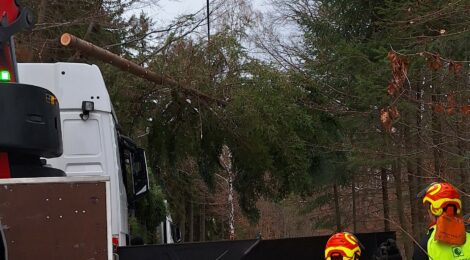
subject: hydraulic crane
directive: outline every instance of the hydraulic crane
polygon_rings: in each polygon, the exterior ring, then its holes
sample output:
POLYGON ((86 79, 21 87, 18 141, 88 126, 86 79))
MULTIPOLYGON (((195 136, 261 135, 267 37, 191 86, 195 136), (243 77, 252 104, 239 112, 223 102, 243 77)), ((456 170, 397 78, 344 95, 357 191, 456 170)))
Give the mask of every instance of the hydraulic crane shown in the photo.
POLYGON ((1 81, 17 82, 17 73, 15 53, 13 38, 13 34, 23 29, 32 28, 33 24, 31 13, 28 9, 20 7, 16 0, 0 0, 0 41, 1 45, 0 60, 1 81))
POLYGON ((25 29, 33 29, 33 18, 29 9, 20 7, 17 0, 0 0, 0 178, 53 176, 64 175, 60 171, 43 167, 41 157, 51 158, 62 155, 62 145, 58 102, 54 94, 40 87, 18 83, 17 65, 13 35, 18 32, 25 29))
MULTIPOLYGON (((16 68, 14 68, 15 62, 14 48, 14 44, 12 38, 12 30, 10 25, 17 21, 20 12, 18 4, 12 0, 0 0, 0 56, 0 78, 2 82, 9 81, 16 82, 16 68)), ((9 165, 8 154, 0 151, 0 178, 10 178, 10 169, 9 165)))

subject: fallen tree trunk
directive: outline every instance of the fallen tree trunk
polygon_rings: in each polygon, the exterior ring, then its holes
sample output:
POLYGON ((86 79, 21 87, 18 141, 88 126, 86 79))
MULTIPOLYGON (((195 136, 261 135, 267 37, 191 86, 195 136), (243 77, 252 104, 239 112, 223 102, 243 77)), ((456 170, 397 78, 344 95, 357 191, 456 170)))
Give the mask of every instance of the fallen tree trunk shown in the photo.
POLYGON ((111 52, 79 38, 69 33, 64 33, 60 39, 60 44, 65 47, 73 48, 85 55, 92 57, 112 65, 122 70, 162 86, 166 86, 176 88, 187 95, 197 97, 209 103, 216 103, 222 106, 228 105, 226 101, 213 97, 193 88, 187 87, 174 80, 147 69, 131 61, 123 58, 111 52))

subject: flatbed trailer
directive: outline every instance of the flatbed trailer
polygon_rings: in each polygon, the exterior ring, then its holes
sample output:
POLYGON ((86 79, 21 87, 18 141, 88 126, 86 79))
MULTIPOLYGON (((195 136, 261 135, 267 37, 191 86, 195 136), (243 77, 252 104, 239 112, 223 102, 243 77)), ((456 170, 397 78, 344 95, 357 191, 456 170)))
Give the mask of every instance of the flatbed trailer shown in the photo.
POLYGON ((1 242, 0 259, 15 260, 43 259, 56 260, 82 260, 86 259, 103 260, 113 260, 113 251, 111 243, 109 177, 91 177, 61 177, 0 179, 0 234, 1 242))

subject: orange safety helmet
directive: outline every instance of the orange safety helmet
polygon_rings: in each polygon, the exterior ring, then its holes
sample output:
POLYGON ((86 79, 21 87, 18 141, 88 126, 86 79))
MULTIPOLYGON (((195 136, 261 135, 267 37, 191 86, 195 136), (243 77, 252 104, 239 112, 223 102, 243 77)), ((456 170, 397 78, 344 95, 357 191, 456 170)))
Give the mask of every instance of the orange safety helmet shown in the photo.
POLYGON ((430 203, 430 210, 434 216, 438 216, 442 215, 446 207, 451 205, 455 206, 457 215, 460 215, 462 210, 462 204, 460 196, 458 192, 455 187, 448 183, 433 183, 418 194, 422 199, 423 204, 430 203))
POLYGON ((359 241, 353 234, 346 232, 337 233, 330 237, 326 245, 325 252, 325 260, 331 260, 336 258, 334 257, 342 257, 342 259, 348 260, 359 259, 361 252, 361 245, 359 241))

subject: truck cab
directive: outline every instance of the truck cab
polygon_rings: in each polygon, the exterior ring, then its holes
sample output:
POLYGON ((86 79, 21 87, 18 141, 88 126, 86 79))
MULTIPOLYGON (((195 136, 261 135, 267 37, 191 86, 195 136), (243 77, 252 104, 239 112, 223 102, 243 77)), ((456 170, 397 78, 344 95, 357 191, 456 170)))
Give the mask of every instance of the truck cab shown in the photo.
POLYGON ((114 246, 126 246, 129 242, 128 207, 128 193, 136 197, 146 193, 149 188, 145 155, 144 150, 140 148, 129 138, 122 135, 118 129, 118 123, 106 86, 99 68, 95 65, 68 63, 26 63, 18 65, 19 83, 35 85, 47 89, 56 95, 60 108, 60 120, 62 130, 63 154, 57 158, 47 159, 46 164, 52 167, 64 171, 67 176, 108 176, 110 180, 111 216, 111 228, 114 246))

